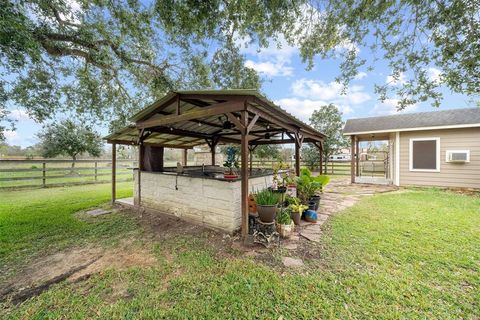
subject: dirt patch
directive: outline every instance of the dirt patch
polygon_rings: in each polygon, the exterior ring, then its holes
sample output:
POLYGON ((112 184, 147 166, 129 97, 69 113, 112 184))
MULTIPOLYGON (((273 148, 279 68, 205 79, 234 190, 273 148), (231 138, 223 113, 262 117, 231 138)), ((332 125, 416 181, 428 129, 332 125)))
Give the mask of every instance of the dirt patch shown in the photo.
POLYGON ((124 248, 116 248, 103 252, 98 260, 97 260, 85 268, 69 277, 68 280, 74 282, 82 279, 96 273, 100 273, 107 269, 113 269, 122 270, 131 267, 147 267, 151 266, 156 262, 156 258, 148 251, 144 249, 138 249, 134 251, 124 248))
POLYGON ((155 263, 156 259, 149 250, 142 248, 134 247, 131 240, 122 242, 121 246, 111 249, 104 249, 95 247, 81 248, 74 248, 53 254, 41 257, 34 261, 25 269, 7 283, 1 286, 4 288, 0 293, 0 301, 10 298, 15 302, 21 302, 46 290, 53 284, 66 280, 73 282, 77 282, 87 278, 96 273, 100 273, 108 269, 112 269, 123 270, 133 266, 144 267, 149 267, 155 263))

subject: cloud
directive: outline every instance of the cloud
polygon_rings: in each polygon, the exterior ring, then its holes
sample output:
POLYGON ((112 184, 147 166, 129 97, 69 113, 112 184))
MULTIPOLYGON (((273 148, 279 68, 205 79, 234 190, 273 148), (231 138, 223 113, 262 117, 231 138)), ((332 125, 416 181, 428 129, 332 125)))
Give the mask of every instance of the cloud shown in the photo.
POLYGON ((374 115, 389 115, 401 113, 406 113, 415 111, 418 107, 416 104, 409 106, 406 108, 400 111, 397 110, 397 105, 400 100, 395 98, 390 98, 392 99, 387 99, 382 103, 383 102, 376 103, 374 107, 371 111, 370 113, 374 115))
POLYGON ((440 70, 436 68, 432 67, 427 69, 427 75, 430 81, 434 82, 435 83, 439 83, 441 79, 441 70, 440 70))
POLYGON ((282 36, 276 41, 271 40, 268 47, 264 48, 260 48, 257 43, 251 43, 251 40, 248 36, 243 38, 237 38, 236 43, 240 48, 241 53, 248 55, 249 59, 246 61, 245 66, 254 69, 259 73, 270 77, 283 76, 289 76, 293 75, 294 68, 291 65, 293 56, 299 52, 294 46, 290 46, 282 36))
POLYGON ((253 69, 259 73, 264 74, 271 77, 278 76, 289 76, 293 74, 293 67, 289 66, 290 63, 284 62, 277 60, 273 62, 256 62, 252 60, 246 60, 245 66, 253 69))
POLYGON ((354 78, 354 80, 360 80, 366 77, 367 77, 367 73, 365 72, 359 72, 354 78))
POLYGON ((18 136, 17 132, 12 130, 7 129, 4 131, 4 135, 6 139, 13 139, 18 136))
POLYGON ((303 79, 295 80, 291 86, 293 97, 275 100, 277 104, 302 120, 308 121, 312 113, 320 107, 332 103, 337 106, 342 113, 346 115, 352 113, 355 107, 371 99, 370 95, 364 91, 364 87, 357 85, 350 86, 344 94, 342 85, 336 82, 325 83, 319 80, 303 79))
POLYGON ((364 87, 359 85, 352 85, 343 93, 343 85, 336 82, 325 83, 325 82, 319 80, 299 79, 292 84, 292 91, 294 95, 304 98, 319 100, 323 100, 337 104, 351 104, 356 105, 361 104, 371 99, 370 95, 364 91, 364 87))
POLYGON ((5 137, 6 142, 11 145, 18 145, 21 139, 20 138, 17 132, 9 129, 5 129, 3 133, 5 137))
POLYGON ((9 116, 12 120, 23 121, 31 120, 31 119, 27 113, 23 110, 17 109, 10 111, 9 116))
POLYGON ((390 75, 386 77, 386 83, 393 86, 397 86, 406 84, 407 80, 406 75, 402 72, 401 72, 397 75, 399 76, 390 75))
MULTIPOLYGON (((303 121, 308 122, 311 115, 312 115, 313 111, 318 110, 322 106, 330 104, 324 100, 317 100, 294 98, 285 98, 283 99, 275 100, 274 103, 280 106, 287 111, 298 118, 303 121)), ((346 105, 336 105, 343 114, 350 114, 353 110, 350 106, 346 105)))

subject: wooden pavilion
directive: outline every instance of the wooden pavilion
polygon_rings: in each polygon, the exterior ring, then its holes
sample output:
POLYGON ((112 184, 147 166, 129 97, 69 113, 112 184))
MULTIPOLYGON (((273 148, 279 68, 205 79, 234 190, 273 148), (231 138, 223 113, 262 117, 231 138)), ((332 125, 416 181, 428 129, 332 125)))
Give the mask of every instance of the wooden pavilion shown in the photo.
MULTIPOLYGON (((106 137, 107 142, 112 144, 112 201, 115 202, 116 194, 115 168, 116 164, 116 144, 139 146, 139 172, 138 181, 140 181, 140 173, 144 168, 144 159, 147 149, 156 154, 158 161, 154 164, 157 169, 163 169, 163 156, 164 148, 184 148, 183 163, 186 167, 187 151, 197 145, 208 144, 211 151, 212 165, 215 165, 215 152, 217 144, 239 144, 241 152, 241 199, 242 235, 246 236, 248 232, 248 177, 251 170, 252 151, 259 145, 272 144, 295 144, 295 169, 297 176, 300 171, 300 150, 303 143, 311 143, 318 147, 321 164, 322 160, 322 144, 324 135, 277 106, 255 90, 210 90, 206 91, 180 91, 170 92, 162 98, 136 114, 130 119, 133 124, 106 137)), ((140 182, 136 188, 140 188, 140 182)), ((136 205, 140 205, 140 200, 136 205)))

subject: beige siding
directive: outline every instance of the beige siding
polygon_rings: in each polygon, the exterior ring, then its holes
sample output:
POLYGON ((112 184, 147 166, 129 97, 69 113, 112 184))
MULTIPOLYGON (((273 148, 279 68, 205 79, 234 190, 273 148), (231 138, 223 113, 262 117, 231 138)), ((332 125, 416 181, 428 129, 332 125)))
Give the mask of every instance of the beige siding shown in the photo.
POLYGON ((449 187, 480 188, 480 128, 434 130, 426 131, 400 132, 400 185, 444 186, 449 187), (440 172, 428 172, 410 171, 409 160, 410 151, 409 144, 411 138, 434 138, 436 137, 440 138, 440 172), (446 162, 446 150, 470 150, 470 163, 450 163, 446 162))

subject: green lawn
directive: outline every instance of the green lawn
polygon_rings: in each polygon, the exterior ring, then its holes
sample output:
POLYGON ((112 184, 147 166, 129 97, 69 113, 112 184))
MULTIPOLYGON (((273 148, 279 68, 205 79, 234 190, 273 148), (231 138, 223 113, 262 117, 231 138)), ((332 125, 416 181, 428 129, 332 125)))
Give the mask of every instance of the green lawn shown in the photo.
MULTIPOLYGON (((318 254, 306 259, 307 269, 297 271, 268 266, 257 260, 244 257, 238 252, 219 253, 219 248, 211 244, 211 232, 196 236, 181 236, 150 243, 158 262, 152 268, 137 267, 122 271, 113 269, 76 284, 60 283, 42 294, 18 306, 5 305, 0 314, 4 318, 74 318, 221 319, 240 318, 291 319, 347 318, 424 319, 478 319, 480 315, 480 198, 430 189, 378 195, 364 199, 355 206, 334 217, 326 224, 324 241, 318 254), (113 294, 121 286, 129 294, 118 296, 113 294)), ((107 201, 109 195, 107 186, 88 186, 78 193, 78 187, 66 189, 38 190, 43 194, 19 192, 1 193, 0 222, 1 260, 57 245, 63 247, 79 240, 71 240, 72 236, 85 242, 130 236, 141 229, 132 219, 118 213, 86 225, 72 216, 72 212, 107 201)), ((281 258, 281 252, 274 252, 274 258, 281 258)), ((128 188, 122 188, 120 193, 129 194, 128 188)))
MULTIPOLYGON (((105 203, 111 198, 111 189, 110 184, 99 184, 71 187, 10 191, 0 190, 0 261, 6 263, 20 261, 24 258, 40 253, 45 253, 45 250, 54 251, 75 244, 84 243, 101 238, 106 239, 120 232, 126 232, 129 226, 125 222, 126 217, 119 214, 107 219, 99 219, 97 223, 89 223, 78 219, 72 214, 78 211, 105 203)), ((128 197, 132 195, 132 182, 117 183, 117 197, 128 197)), ((5 276, 0 273, 0 280, 5 276)))

